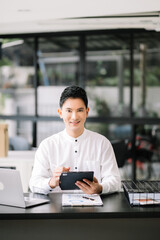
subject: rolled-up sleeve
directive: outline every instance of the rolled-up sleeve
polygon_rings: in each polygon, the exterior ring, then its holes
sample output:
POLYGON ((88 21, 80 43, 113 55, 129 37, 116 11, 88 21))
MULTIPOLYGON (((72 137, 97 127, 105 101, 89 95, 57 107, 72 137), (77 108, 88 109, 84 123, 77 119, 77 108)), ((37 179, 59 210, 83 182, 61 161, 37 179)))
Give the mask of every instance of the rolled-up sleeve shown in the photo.
POLYGON ((102 193, 110 193, 120 191, 121 187, 121 179, 115 156, 111 143, 107 140, 106 140, 103 145, 101 163, 101 179, 102 189, 103 187, 102 193))
POLYGON ((52 190, 49 185, 49 181, 52 176, 50 172, 50 168, 49 163, 47 160, 47 149, 43 143, 42 143, 36 152, 35 157, 34 165, 30 181, 29 186, 32 192, 42 193, 43 194, 47 194, 52 190))

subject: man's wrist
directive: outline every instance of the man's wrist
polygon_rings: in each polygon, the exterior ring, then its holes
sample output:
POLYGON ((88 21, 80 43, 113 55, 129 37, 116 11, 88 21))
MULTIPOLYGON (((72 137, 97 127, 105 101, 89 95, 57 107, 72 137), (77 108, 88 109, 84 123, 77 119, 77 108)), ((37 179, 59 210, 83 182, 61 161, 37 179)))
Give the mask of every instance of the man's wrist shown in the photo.
POLYGON ((101 184, 99 184, 100 188, 99 189, 99 194, 101 194, 103 190, 103 188, 101 184))
POLYGON ((51 177, 48 183, 51 189, 52 187, 52 189, 56 187, 52 184, 52 179, 51 177))

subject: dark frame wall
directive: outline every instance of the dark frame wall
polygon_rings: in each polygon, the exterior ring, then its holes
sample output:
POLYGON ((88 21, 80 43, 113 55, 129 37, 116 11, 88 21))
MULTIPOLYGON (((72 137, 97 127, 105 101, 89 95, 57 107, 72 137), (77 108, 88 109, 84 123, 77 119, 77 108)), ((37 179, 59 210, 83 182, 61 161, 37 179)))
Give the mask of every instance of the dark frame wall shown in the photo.
MULTIPOLYGON (((135 147, 136 131, 137 125, 141 124, 142 125, 147 124, 149 125, 160 124, 160 118, 134 117, 133 108, 133 96, 134 74, 133 75, 134 67, 134 62, 133 58, 134 54, 134 34, 148 32, 152 33, 152 31, 147 31, 143 29, 123 29, 119 30, 104 30, 76 32, 44 33, 23 34, 5 35, 0 35, 0 38, 30 38, 30 37, 34 38, 34 62, 35 76, 34 81, 35 103, 35 115, 9 115, 11 116, 5 115, 0 115, 0 119, 4 120, 8 119, 16 121, 32 121, 32 135, 33 139, 32 146, 35 147, 37 146, 37 121, 60 121, 58 117, 52 116, 38 116, 37 88, 39 79, 38 78, 38 59, 37 54, 39 41, 39 37, 75 36, 79 36, 80 50, 80 62, 79 77, 80 75, 79 84, 80 86, 85 88, 85 83, 86 73, 85 69, 86 63, 86 36, 96 34, 98 35, 103 34, 110 34, 110 33, 114 34, 121 33, 121 34, 125 33, 130 34, 130 107, 130 117, 88 117, 87 122, 94 122, 110 124, 112 123, 119 124, 130 124, 132 127, 132 154, 133 158, 132 165, 133 163, 132 174, 132 179, 135 180, 136 178, 136 164, 135 147)), ((0 58, 2 57, 1 50, 1 43, 0 46, 0 58)))

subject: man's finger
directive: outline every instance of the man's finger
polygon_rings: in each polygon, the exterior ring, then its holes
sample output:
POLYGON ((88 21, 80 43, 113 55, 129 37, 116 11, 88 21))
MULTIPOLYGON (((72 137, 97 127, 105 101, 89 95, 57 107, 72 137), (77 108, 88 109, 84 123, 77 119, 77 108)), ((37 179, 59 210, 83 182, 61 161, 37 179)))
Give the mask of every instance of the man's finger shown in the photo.
POLYGON ((87 183, 90 187, 92 184, 92 182, 91 181, 87 179, 83 179, 83 182, 87 183))
POLYGON ((63 172, 68 172, 70 169, 70 167, 63 167, 63 172))
POLYGON ((60 177, 61 173, 57 172, 56 174, 55 172, 55 177, 60 177))
POLYGON ((97 178, 93 176, 93 180, 95 183, 99 183, 98 182, 97 178))
POLYGON ((85 189, 89 190, 90 189, 90 185, 82 182, 80 181, 75 182, 78 183, 76 185, 81 188, 81 190, 85 189))

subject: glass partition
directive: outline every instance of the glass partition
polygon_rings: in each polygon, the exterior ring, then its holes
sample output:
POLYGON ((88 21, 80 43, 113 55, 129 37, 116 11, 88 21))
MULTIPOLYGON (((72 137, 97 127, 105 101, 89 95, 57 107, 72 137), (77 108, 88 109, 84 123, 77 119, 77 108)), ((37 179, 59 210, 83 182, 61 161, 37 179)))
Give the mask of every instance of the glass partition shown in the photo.
POLYGON ((30 37, 9 39, 5 38, 0 40, 1 49, 0 54, 0 114, 3 119, 11 118, 15 120, 9 120, 9 136, 19 135, 26 138, 28 142, 36 144, 37 137, 37 145, 46 137, 64 128, 62 121, 59 118, 57 111, 59 104, 60 95, 65 87, 73 84, 85 87, 88 95, 90 108, 89 117, 94 117, 94 123, 87 121, 86 126, 87 128, 100 133, 112 140, 119 138, 129 138, 131 134, 132 119, 128 118, 128 124, 118 125, 120 116, 126 123, 125 117, 129 117, 133 109, 134 117, 144 117, 144 125, 146 120, 151 124, 158 123, 160 116, 160 103, 159 99, 160 85, 160 73, 159 69, 160 61, 160 45, 158 32, 142 31, 133 30, 132 32, 117 30, 119 31, 93 32, 86 32, 73 35, 68 34, 67 36, 60 34, 47 36, 43 34, 35 39, 30 37), (133 43, 134 75, 134 80, 133 89, 131 87, 131 39, 133 43), (105 124, 106 117, 114 118, 116 124, 105 124), (35 56, 35 52, 38 48, 36 60, 35 56), (133 100, 131 95, 133 90, 133 100), (34 110, 37 106, 37 112, 34 110), (155 119, 151 120, 148 117, 155 119))
POLYGON ((0 122, 7 124, 8 126, 9 147, 9 150, 22 151, 27 151, 32 149, 33 136, 33 125, 31 121, 23 120, 24 121, 14 120, 5 120, 0 122))
POLYGON ((86 41, 87 48, 86 57, 87 64, 86 65, 86 89, 89 97, 89 101, 92 109, 91 115, 104 117, 111 116, 129 116, 129 103, 130 99, 129 90, 130 73, 129 66, 130 61, 129 40, 129 35, 115 35, 107 34, 105 35, 99 35, 87 36, 86 41))
MULTIPOLYGON (((17 144, 16 141, 25 142, 27 147, 27 144, 32 145, 32 122, 26 121, 24 117, 22 121, 18 120, 19 115, 23 115, 27 116, 30 115, 34 116, 35 112, 35 100, 34 79, 35 75, 34 62, 34 40, 31 38, 27 38, 25 39, 3 39, 1 46, 0 72, 0 115, 5 116, 16 116, 17 120, 5 120, 9 127, 8 130, 10 142, 13 142, 13 144, 17 144)), ((13 150, 27 150, 26 147, 19 149, 13 147, 10 148, 13 150)))
POLYGON ((137 179, 150 179, 155 180, 159 179, 160 175, 160 160, 159 162, 160 156, 160 125, 150 125, 145 124, 141 125, 137 125, 136 130, 136 143, 135 145, 136 163, 137 179))
POLYGON ((87 129, 97 132, 103 135, 109 139, 110 140, 117 140, 115 139, 121 140, 125 139, 130 140, 132 137, 132 132, 131 125, 127 124, 123 124, 119 125, 117 124, 99 123, 94 123, 86 121, 86 123, 85 125, 87 129))
POLYGON ((160 117, 160 67, 159 69, 160 63, 160 43, 155 32, 151 35, 147 33, 143 34, 135 34, 134 47, 134 92, 134 96, 133 101, 135 116, 140 117, 160 117))
POLYGON ((21 114, 30 115, 35 113, 34 105, 34 101, 35 97, 34 95, 33 84, 35 72, 33 61, 34 49, 33 43, 33 39, 4 39, 2 41, 1 50, 2 54, 0 61, 0 114, 5 115, 17 115, 21 114))
POLYGON ((43 38, 39 38, 39 50, 38 54, 39 72, 38 100, 38 115, 57 116, 57 111, 59 104, 59 98, 61 93, 66 86, 73 85, 79 85, 79 37, 73 36, 69 37, 57 37, 43 38))

